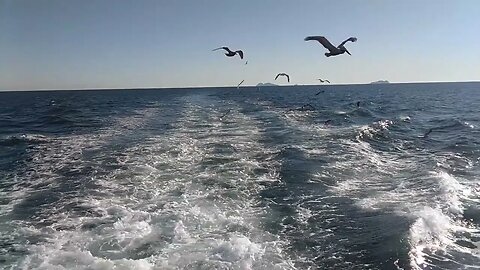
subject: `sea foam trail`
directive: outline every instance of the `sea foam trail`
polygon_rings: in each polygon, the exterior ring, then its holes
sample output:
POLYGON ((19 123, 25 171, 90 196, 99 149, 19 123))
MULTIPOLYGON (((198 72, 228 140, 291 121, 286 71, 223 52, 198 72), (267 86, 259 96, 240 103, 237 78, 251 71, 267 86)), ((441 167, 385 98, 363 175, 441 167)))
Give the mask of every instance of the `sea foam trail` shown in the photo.
MULTIPOLYGON (((101 164, 93 160, 83 160, 89 151, 101 150, 107 143, 119 134, 115 127, 101 130, 97 133, 86 135, 81 134, 68 136, 40 135, 25 134, 21 136, 30 145, 26 150, 27 159, 18 170, 6 175, 3 184, 8 183, 8 186, 3 188, 6 193, 2 195, 9 204, 1 204, 0 213, 3 219, 12 220, 2 225, 1 239, 6 241, 4 246, 13 256, 7 256, 6 265, 19 265, 15 260, 24 256, 29 250, 28 244, 34 245, 38 242, 44 241, 53 229, 74 228, 57 225, 67 216, 98 214, 92 212, 84 196, 88 196, 88 191, 99 187, 93 181, 94 172, 102 171, 101 164)), ((139 123, 148 119, 155 109, 138 110, 138 115, 123 117, 115 121, 135 122, 139 123)), ((131 136, 128 132, 123 131, 124 136, 131 136)))
POLYGON ((479 239, 480 234, 477 228, 464 218, 463 211, 467 208, 465 204, 472 195, 479 196, 472 193, 471 187, 466 183, 462 184, 453 176, 443 171, 439 172, 432 172, 432 177, 437 180, 436 195, 432 195, 436 202, 431 206, 427 206, 412 213, 416 219, 410 229, 410 233, 409 237, 412 248, 410 252, 412 267, 416 269, 423 269, 427 267, 434 267, 440 262, 445 266, 456 268, 464 268, 463 263, 470 264, 468 263, 480 262, 478 251, 478 242, 474 239, 479 239))
POLYGON ((348 173, 350 167, 346 170, 330 171, 332 167, 343 161, 359 159, 364 159, 353 154, 346 156, 340 156, 336 145, 339 139, 338 135, 344 132, 345 128, 328 127, 311 120, 320 115, 314 112, 294 112, 272 106, 259 113, 255 113, 256 117, 261 118, 266 125, 265 142, 272 142, 272 137, 279 152, 276 158, 283 165, 280 174, 281 184, 273 186, 263 193, 271 210, 269 219, 277 233, 290 242, 288 249, 289 253, 295 254, 295 265, 303 269, 316 268, 356 269, 369 268, 367 249, 355 248, 353 242, 359 246, 355 241, 359 234, 369 237, 376 233, 373 228, 362 227, 363 221, 359 222, 355 219, 357 214, 355 208, 349 205, 350 198, 332 191, 333 186, 347 175, 340 175, 344 172, 348 173))
MULTIPOLYGON (((446 171, 465 170, 472 170, 472 162, 461 155, 447 152, 434 155, 418 149, 412 149, 410 142, 395 138, 395 134, 391 134, 391 129, 405 122, 399 117, 399 122, 389 119, 374 122, 369 125, 345 127, 328 127, 312 124, 312 117, 320 117, 311 112, 298 112, 294 119, 291 112, 284 117, 290 128, 296 128, 298 146, 305 154, 322 153, 330 158, 329 165, 312 175, 311 182, 332 183, 331 179, 337 179, 336 184, 330 186, 330 191, 339 196, 352 199, 355 205, 367 213, 388 213, 402 218, 410 226, 405 228, 403 238, 408 240, 409 248, 407 260, 399 264, 399 260, 392 261, 389 267, 422 269, 426 267, 439 267, 446 266, 456 268, 466 267, 480 261, 478 250, 478 228, 461 215, 467 207, 465 203, 478 197, 478 190, 471 179, 461 180, 446 171), (335 145, 333 153, 325 144, 330 141, 335 145), (330 135, 342 132, 334 139, 329 139, 330 135), (393 149, 396 151, 385 151, 385 149, 393 149), (458 258, 458 263, 452 258, 458 258), (305 136, 299 135, 303 131, 305 136), (322 142, 315 145, 315 141, 322 142)), ((317 203, 325 203, 325 198, 315 199, 317 203)), ((312 205, 307 200, 303 205, 307 206, 312 205)))
MULTIPOLYGON (((88 210, 88 215, 78 215, 58 209, 50 219, 51 225, 40 229, 35 226, 23 226, 23 233, 47 239, 28 246, 29 254, 20 266, 26 269, 164 269, 193 268, 264 269, 268 268, 283 269, 293 268, 292 264, 282 251, 285 243, 276 236, 263 231, 261 218, 266 210, 258 205, 254 195, 262 188, 262 181, 276 181, 274 172, 277 165, 267 157, 271 151, 257 142, 259 131, 255 122, 239 113, 235 106, 228 116, 229 120, 219 120, 220 111, 202 104, 195 98, 188 99, 181 118, 175 123, 176 129, 159 136, 154 135, 126 149, 108 154, 116 157, 116 162, 97 157, 99 162, 108 162, 118 167, 114 171, 91 175, 97 189, 87 193, 84 198, 66 199, 53 207, 63 207, 67 204, 88 210)), ((135 129, 142 129, 142 124, 135 124, 135 129)))
POLYGON ((463 218, 462 214, 465 208, 464 202, 479 195, 472 192, 472 181, 463 181, 463 184, 451 174, 445 171, 446 168, 462 169, 461 166, 469 167, 470 162, 458 162, 448 165, 442 155, 452 156, 452 153, 438 153, 434 156, 430 156, 423 152, 417 153, 407 150, 402 150, 401 142, 394 147, 400 152, 388 152, 375 150, 369 142, 364 140, 366 134, 368 138, 372 138, 378 132, 384 133, 392 123, 388 125, 379 125, 375 124, 367 128, 363 127, 360 132, 361 136, 357 136, 356 141, 345 142, 364 159, 351 159, 336 165, 345 172, 351 168, 356 168, 356 177, 339 183, 333 190, 356 199, 357 205, 367 210, 378 211, 390 211, 396 214, 412 220, 408 233, 410 248, 410 267, 417 269, 442 266, 455 267, 465 267, 459 262, 455 262, 452 257, 462 258, 463 263, 479 262, 479 257, 474 239, 478 238, 478 229, 463 218), (431 163, 431 159, 439 161, 431 163))
MULTIPOLYGON (((13 131, 7 131, 0 140, 0 147, 10 148, 13 155, 3 154, 3 164, 16 166, 1 172, 0 215, 0 263, 7 269, 294 269, 464 269, 479 269, 479 172, 477 84, 469 91, 444 91, 440 85, 417 85, 392 85, 392 91, 379 91, 365 87, 348 86, 339 88, 312 99, 317 90, 312 87, 224 90, 206 89, 151 91, 108 91, 63 93, 66 100, 86 110, 33 109, 26 112, 22 121, 12 120, 13 131), (288 110, 309 101, 315 111, 288 110), (36 125, 37 118, 44 121, 41 129, 25 129, 25 125, 36 125), (423 135, 432 126, 433 130, 425 139, 423 135), (362 100, 361 108, 356 108, 356 100, 362 100), (20 138, 25 131, 27 138, 20 138)), ((16 104, 18 99, 14 96, 4 104, 16 104)), ((43 100, 50 101, 51 93, 45 93, 43 100)), ((26 100, 32 100, 31 94, 22 94, 26 100)), ((30 107, 19 103, 18 108, 30 107)))

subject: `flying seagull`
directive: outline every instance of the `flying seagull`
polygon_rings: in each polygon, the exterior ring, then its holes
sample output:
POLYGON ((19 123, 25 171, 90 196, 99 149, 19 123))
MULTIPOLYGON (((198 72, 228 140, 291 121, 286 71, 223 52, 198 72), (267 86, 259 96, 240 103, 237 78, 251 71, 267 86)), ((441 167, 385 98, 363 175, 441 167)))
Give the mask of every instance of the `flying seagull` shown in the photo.
POLYGON ((276 81, 278 77, 281 76, 286 76, 287 77, 287 81, 290 82, 289 75, 285 73, 280 73, 276 75, 275 79, 276 81))
POLYGON ((315 94, 316 96, 320 94, 320 93, 324 93, 326 91, 322 90, 320 91, 315 94))
POLYGON ((330 83, 330 81, 328 80, 316 79, 319 80, 321 82, 326 82, 330 83))
POLYGON ((354 42, 358 41, 356 37, 351 37, 342 42, 341 44, 336 47, 329 42, 324 36, 309 36, 304 39, 306 41, 315 40, 322 44, 329 52, 325 53, 325 56, 328 57, 338 55, 346 53, 345 52, 351 55, 347 49, 345 48, 344 44, 348 42, 349 41, 354 42))
POLYGON ((228 57, 232 57, 236 55, 237 54, 239 55, 242 60, 243 58, 243 52, 242 50, 232 51, 227 47, 221 47, 211 50, 214 51, 222 49, 226 51, 225 55, 228 57))
POLYGON ((245 80, 243 80, 237 85, 237 90, 240 86, 244 81, 245 80))

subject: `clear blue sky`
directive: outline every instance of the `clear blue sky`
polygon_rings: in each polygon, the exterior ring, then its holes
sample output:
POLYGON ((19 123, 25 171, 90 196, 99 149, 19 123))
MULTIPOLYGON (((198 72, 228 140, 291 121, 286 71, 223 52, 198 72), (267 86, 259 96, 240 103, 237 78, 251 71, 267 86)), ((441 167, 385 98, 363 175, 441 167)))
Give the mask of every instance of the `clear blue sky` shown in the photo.
POLYGON ((292 84, 315 84, 318 77, 327 78, 336 83, 366 83, 376 80, 385 79, 395 82, 428 81, 465 81, 480 80, 480 0, 445 1, 441 0, 356 0, 334 1, 308 0, 297 1, 285 0, 246 0, 242 1, 210 0, 171 1, 163 0, 0 0, 0 89, 55 89, 219 86, 235 85, 244 79, 246 85, 254 85, 260 82, 272 82, 277 72, 290 73, 292 84), (351 36, 358 37, 357 43, 348 43, 347 47, 352 54, 326 58, 324 49, 316 41, 304 42, 303 38, 309 35, 324 35, 336 44, 351 36), (220 51, 212 52, 211 49, 224 45, 244 50, 248 65, 236 58, 227 58, 220 51))

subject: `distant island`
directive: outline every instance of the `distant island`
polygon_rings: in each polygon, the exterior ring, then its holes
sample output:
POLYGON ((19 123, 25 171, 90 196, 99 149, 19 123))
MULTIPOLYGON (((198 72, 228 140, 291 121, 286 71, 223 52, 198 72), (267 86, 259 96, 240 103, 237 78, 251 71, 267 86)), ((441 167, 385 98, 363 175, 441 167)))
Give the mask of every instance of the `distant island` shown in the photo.
POLYGON ((370 83, 372 84, 387 84, 391 83, 387 80, 380 80, 376 81, 370 83))
POLYGON ((261 87, 274 86, 278 86, 278 85, 270 83, 259 83, 255 86, 257 87, 261 87))

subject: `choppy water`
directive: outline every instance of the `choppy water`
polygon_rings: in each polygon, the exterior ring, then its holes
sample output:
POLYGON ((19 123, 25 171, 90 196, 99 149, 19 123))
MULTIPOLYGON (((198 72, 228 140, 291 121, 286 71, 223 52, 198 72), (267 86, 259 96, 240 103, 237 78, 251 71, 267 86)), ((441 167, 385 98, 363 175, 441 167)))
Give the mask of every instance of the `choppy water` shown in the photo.
POLYGON ((445 84, 408 84, 307 87, 290 87, 109 91, 22 92, 0 93, 0 267, 7 269, 480 269, 480 83, 450 83, 445 84), (309 102, 316 110, 291 110, 309 102), (430 127, 434 129, 426 138, 422 137, 430 127), (320 88, 326 91, 315 96, 320 88))

